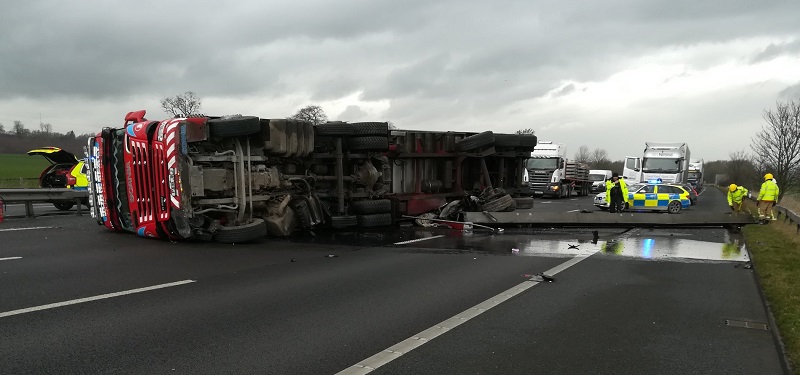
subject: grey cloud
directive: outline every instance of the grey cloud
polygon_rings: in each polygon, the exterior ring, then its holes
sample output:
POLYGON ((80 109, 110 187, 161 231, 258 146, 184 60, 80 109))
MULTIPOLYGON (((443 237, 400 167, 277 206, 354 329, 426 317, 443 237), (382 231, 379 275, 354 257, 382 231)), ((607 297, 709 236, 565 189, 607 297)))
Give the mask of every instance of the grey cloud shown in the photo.
POLYGON ((334 119, 344 121, 357 121, 364 120, 367 115, 368 114, 358 106, 354 105, 350 105, 340 114, 334 119))
POLYGON ((570 83, 570 84, 564 86, 556 91, 552 94, 555 97, 565 96, 576 91, 576 89, 575 85, 570 83))
POLYGON ((787 87, 779 92, 778 99, 787 101, 794 100, 800 101, 800 83, 787 87))
POLYGON ((800 39, 791 42, 778 44, 773 43, 769 44, 763 51, 755 55, 751 60, 752 63, 756 63, 761 62, 768 61, 786 54, 793 54, 800 53, 800 39))

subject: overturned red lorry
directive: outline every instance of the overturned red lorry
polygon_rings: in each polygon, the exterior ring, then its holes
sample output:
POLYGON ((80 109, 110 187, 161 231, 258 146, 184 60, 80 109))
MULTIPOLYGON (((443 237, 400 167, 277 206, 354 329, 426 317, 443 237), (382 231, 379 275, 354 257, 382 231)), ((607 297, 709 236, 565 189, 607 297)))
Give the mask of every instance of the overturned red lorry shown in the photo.
POLYGON ((173 240, 186 239, 213 240, 229 243, 244 242, 267 235, 286 236, 296 231, 324 226, 333 228, 389 226, 406 217, 421 215, 458 220, 459 211, 511 211, 532 206, 531 191, 523 180, 525 164, 537 142, 534 135, 401 130, 390 130, 386 122, 343 123, 331 122, 318 125, 289 119, 265 119, 252 116, 194 117, 149 121, 143 110, 128 113, 122 128, 105 128, 88 142, 86 163, 88 167, 91 213, 98 223, 112 230, 132 232, 141 236, 173 240))

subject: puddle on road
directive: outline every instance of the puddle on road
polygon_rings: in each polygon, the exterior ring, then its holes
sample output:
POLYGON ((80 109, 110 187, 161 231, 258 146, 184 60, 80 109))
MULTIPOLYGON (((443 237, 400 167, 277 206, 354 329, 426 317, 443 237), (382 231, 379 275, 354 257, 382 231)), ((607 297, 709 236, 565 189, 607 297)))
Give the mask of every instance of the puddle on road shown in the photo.
POLYGON ((466 245, 474 250, 480 249, 492 253, 503 252, 514 255, 525 256, 564 256, 587 255, 598 253, 614 256, 660 260, 749 261, 749 255, 743 242, 737 238, 726 238, 726 243, 702 241, 670 236, 651 236, 640 234, 630 236, 623 235, 609 240, 596 240, 575 238, 571 240, 563 238, 546 239, 533 235, 500 235, 482 238, 463 237, 466 245))

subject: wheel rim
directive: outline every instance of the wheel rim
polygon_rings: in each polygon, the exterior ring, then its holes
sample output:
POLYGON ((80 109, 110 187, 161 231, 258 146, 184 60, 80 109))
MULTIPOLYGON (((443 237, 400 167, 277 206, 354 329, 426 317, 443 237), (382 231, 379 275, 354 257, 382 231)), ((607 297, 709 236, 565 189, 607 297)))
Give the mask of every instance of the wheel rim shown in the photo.
POLYGON ((681 210, 681 206, 680 202, 676 201, 673 201, 669 203, 668 207, 668 211, 671 213, 676 213, 680 211, 681 210))

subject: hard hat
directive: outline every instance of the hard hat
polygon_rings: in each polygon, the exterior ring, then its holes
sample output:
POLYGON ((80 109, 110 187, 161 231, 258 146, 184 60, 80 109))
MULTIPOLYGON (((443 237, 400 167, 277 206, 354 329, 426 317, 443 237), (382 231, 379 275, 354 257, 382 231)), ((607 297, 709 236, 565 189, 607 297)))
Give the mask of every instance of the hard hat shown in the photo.
POLYGON ((766 180, 770 180, 774 178, 772 174, 771 173, 767 173, 766 175, 765 173, 764 179, 766 180))
POLYGON ((736 190, 737 189, 737 185, 735 184, 730 184, 729 189, 732 192, 736 190))

